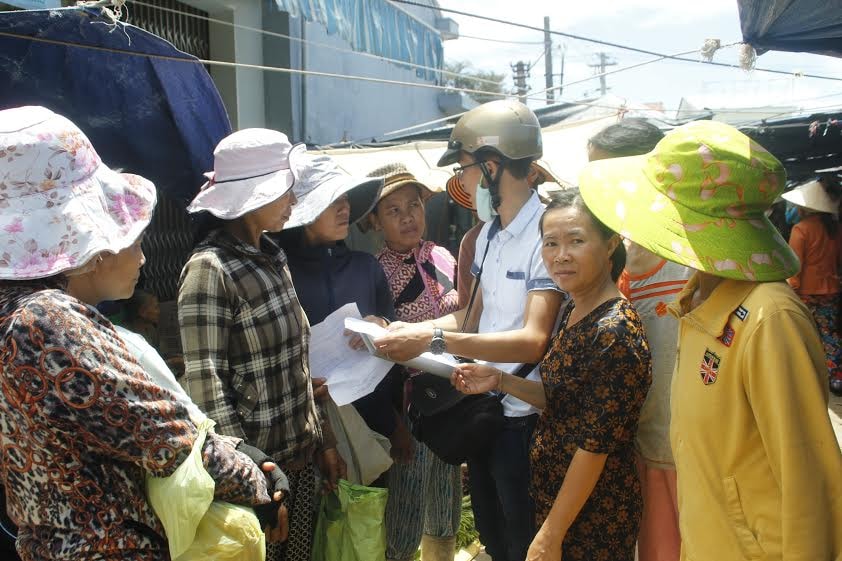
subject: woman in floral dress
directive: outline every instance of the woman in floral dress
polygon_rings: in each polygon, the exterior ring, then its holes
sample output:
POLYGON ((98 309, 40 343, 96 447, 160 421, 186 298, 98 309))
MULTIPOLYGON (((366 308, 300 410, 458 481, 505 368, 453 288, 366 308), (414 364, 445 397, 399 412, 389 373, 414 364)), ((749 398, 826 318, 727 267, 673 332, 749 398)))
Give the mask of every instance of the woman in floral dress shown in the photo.
POLYGON ((651 382, 651 357, 641 320, 631 304, 620 295, 615 283, 626 261, 620 237, 596 220, 584 204, 576 188, 559 193, 546 210, 541 222, 544 263, 557 285, 569 293, 572 302, 563 312, 560 329, 541 365, 542 383, 522 379, 484 365, 464 365, 454 371, 453 382, 462 392, 473 393, 495 390, 509 393, 542 409, 533 437, 530 454, 532 474, 531 492, 536 504, 536 525, 540 528, 529 549, 527 561, 633 560, 642 506, 639 481, 635 469, 633 442, 640 411, 651 382))

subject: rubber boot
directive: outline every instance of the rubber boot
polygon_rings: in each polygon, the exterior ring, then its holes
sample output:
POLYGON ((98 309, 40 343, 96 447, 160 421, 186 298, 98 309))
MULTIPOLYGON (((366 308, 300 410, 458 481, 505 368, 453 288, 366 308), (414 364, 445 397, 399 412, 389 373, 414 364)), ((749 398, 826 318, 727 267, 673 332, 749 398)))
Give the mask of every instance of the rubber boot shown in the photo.
POLYGON ((421 541, 421 561, 453 561, 455 556, 455 550, 456 540, 455 536, 447 537, 436 537, 424 534, 421 541))

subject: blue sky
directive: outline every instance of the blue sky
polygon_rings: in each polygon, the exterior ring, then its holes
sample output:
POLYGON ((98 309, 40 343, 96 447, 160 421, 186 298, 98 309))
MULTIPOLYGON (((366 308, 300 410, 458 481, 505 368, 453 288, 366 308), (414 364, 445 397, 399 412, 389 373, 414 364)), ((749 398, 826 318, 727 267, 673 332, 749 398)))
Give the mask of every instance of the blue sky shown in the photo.
MULTIPOLYGON (((670 54, 701 48, 706 38, 718 38, 725 45, 741 39, 736 0, 586 0, 549 2, 536 0, 440 0, 440 6, 543 27, 543 16, 548 15, 553 29, 670 54)), ((842 105, 842 81, 832 81, 723 68, 673 61, 664 61, 607 77, 610 92, 636 102, 663 102, 666 110, 675 110, 683 96, 700 105, 714 107, 748 107, 764 105, 792 106, 808 108, 842 105)), ((511 87, 511 63, 521 60, 531 62, 541 56, 543 44, 505 44, 461 38, 444 43, 446 60, 467 60, 477 67, 507 74, 507 87, 511 87)), ((619 64, 612 69, 649 60, 651 56, 554 36, 554 72, 559 73, 561 49, 566 49, 565 82, 586 78, 594 72, 588 65, 596 61, 596 52, 605 51, 619 64)), ((800 53, 768 52, 757 58, 757 66, 778 69, 794 74, 798 72, 829 75, 842 78, 842 58, 800 53)), ((445 13, 458 22, 461 34, 518 41, 543 41, 542 33, 445 13)), ((584 84, 567 88, 563 99, 581 99, 598 88, 600 82, 595 79, 584 84)), ((542 59, 533 68, 530 84, 535 92, 544 90, 544 63, 542 59)), ((738 62, 739 50, 735 47, 719 51, 713 60, 732 63, 738 62)))

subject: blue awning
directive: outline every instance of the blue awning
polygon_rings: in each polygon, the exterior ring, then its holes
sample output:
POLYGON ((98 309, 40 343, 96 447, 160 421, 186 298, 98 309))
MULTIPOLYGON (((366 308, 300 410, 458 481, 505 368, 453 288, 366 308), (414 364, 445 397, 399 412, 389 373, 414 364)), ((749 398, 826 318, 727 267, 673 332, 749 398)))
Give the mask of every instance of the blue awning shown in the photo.
POLYGON ((192 56, 179 51, 165 40, 136 27, 119 23, 116 27, 101 16, 98 9, 66 8, 50 10, 0 12, 0 108, 28 105, 43 105, 69 118, 85 132, 102 158, 108 165, 145 176, 183 206, 193 197, 204 180, 202 173, 212 169, 213 148, 231 130, 226 111, 216 88, 205 68, 192 56))
MULTIPOLYGON (((278 9, 310 22, 317 22, 324 25, 330 35, 337 34, 355 50, 434 68, 443 68, 443 48, 440 33, 384 0, 273 0, 278 9)), ((434 80, 439 76, 433 71, 421 71, 426 80, 434 80)))

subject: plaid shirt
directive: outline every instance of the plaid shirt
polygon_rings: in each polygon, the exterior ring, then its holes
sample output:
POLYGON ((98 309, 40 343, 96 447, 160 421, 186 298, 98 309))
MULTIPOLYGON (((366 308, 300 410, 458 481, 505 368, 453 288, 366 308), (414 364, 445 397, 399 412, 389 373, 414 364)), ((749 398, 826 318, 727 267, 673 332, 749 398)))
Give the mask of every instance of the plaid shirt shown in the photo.
POLYGON ((186 372, 180 383, 197 405, 217 423, 217 432, 239 437, 267 453, 282 466, 307 463, 322 440, 322 430, 313 397, 308 360, 310 329, 293 287, 283 251, 265 236, 261 236, 261 251, 242 242, 223 230, 216 230, 197 246, 181 274, 178 309, 186 372))

